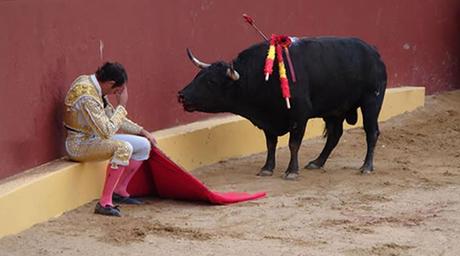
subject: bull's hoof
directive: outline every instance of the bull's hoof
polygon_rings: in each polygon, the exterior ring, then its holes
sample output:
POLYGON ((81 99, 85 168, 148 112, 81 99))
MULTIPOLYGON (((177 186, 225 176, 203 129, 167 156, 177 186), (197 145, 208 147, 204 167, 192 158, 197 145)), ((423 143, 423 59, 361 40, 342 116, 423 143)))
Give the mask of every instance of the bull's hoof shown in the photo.
POLYGON ((368 175, 373 174, 373 171, 371 170, 361 170, 361 174, 364 175, 368 175))
POLYGON ((273 175, 273 171, 267 170, 262 170, 256 175, 259 176, 271 176, 273 175))
POLYGON ((361 174, 365 175, 372 174, 373 172, 373 168, 372 166, 368 166, 364 165, 359 169, 361 173, 361 174))
POLYGON ((289 173, 284 173, 282 177, 285 180, 297 180, 299 176, 300 175, 296 172, 287 172, 289 173))
POLYGON ((312 169, 310 170, 316 169, 320 169, 323 167, 321 166, 320 166, 313 161, 309 162, 304 168, 307 169, 312 169))

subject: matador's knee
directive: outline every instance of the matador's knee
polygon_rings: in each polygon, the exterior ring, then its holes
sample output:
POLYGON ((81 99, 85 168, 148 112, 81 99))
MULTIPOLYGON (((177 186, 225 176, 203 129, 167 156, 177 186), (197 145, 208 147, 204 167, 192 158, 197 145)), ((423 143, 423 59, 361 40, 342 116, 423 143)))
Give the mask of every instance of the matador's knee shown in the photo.
POLYGON ((116 142, 115 140, 116 146, 116 148, 113 156, 111 161, 112 165, 114 168, 119 165, 123 166, 127 166, 129 165, 129 161, 131 157, 133 152, 133 148, 128 142, 122 141, 117 140, 116 142))

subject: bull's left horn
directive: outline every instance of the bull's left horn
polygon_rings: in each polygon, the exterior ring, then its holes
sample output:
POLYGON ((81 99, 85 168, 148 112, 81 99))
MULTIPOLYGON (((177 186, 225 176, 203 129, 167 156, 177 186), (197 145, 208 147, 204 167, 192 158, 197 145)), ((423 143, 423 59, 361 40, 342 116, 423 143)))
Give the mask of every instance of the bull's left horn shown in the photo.
POLYGON ((240 77, 239 73, 232 67, 234 66, 232 66, 228 68, 226 73, 228 77, 229 77, 233 80, 235 81, 239 79, 240 77))
POLYGON ((207 68, 208 67, 212 65, 202 62, 199 60, 194 56, 189 48, 186 49, 186 50, 189 58, 195 66, 196 66, 201 69, 207 68))

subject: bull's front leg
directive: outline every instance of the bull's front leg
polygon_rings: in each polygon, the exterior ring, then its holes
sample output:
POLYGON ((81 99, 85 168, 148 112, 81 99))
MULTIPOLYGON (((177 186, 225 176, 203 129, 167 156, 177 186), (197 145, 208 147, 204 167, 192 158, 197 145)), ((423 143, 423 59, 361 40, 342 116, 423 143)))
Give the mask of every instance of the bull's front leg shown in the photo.
POLYGON ((290 161, 287 169, 285 173, 282 177, 287 180, 294 180, 298 178, 299 167, 298 162, 298 153, 304 134, 306 126, 306 121, 304 124, 298 125, 292 130, 290 132, 289 142, 290 156, 290 161))
POLYGON ((275 153, 276 155, 276 148, 278 140, 278 136, 268 133, 270 132, 264 131, 265 136, 266 140, 267 152, 266 162, 257 175, 260 176, 272 176, 273 174, 273 170, 275 167, 276 163, 275 153))

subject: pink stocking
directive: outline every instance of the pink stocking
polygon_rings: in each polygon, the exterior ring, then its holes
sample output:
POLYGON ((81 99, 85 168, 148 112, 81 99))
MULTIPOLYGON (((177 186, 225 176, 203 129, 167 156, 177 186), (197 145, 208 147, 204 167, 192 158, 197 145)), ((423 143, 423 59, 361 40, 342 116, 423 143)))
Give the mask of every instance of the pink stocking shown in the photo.
POLYGON ((111 164, 109 163, 107 168, 105 182, 101 197, 99 201, 100 204, 104 207, 108 205, 113 207, 112 200, 112 196, 115 188, 119 180, 121 175, 123 174, 125 167, 120 166, 119 165, 117 169, 112 168, 111 164))
POLYGON ((127 167, 120 179, 116 187, 115 192, 119 195, 126 197, 129 197, 129 192, 128 194, 127 189, 129 182, 141 165, 143 161, 131 160, 130 159, 130 163, 127 167))

